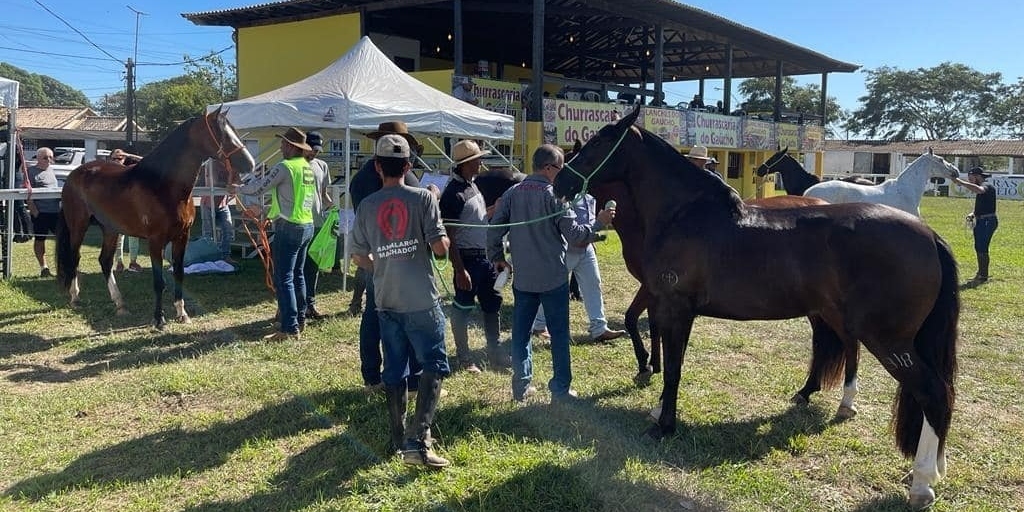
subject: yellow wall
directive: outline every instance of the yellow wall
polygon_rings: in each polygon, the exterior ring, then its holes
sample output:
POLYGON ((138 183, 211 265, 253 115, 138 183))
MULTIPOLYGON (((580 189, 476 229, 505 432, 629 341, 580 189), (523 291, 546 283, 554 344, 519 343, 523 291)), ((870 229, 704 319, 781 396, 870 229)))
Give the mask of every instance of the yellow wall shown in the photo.
POLYGON ((239 97, 244 98, 279 88, 316 73, 344 55, 360 38, 360 15, 356 13, 299 21, 238 29, 238 51, 239 97))

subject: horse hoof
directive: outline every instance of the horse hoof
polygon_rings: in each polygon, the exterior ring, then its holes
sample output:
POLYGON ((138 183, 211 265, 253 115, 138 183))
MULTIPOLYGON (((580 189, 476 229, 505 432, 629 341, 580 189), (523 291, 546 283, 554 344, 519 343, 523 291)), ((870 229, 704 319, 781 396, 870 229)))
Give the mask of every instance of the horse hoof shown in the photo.
POLYGON ((836 417, 841 420, 846 420, 853 419, 857 414, 857 410, 852 406, 848 406, 840 405, 836 413, 836 417))
POLYGON ((649 385, 654 372, 652 366, 647 366, 644 371, 639 372, 633 379, 634 383, 640 387, 645 387, 649 385))
POLYGON ((660 421, 661 413, 662 415, 662 406, 659 402, 659 405, 651 409, 648 416, 652 421, 656 422, 660 421))
POLYGON ((125 316, 129 314, 129 312, 127 308, 123 307, 120 307, 116 309, 116 315, 119 316, 125 316))
POLYGON ((800 406, 805 406, 809 404, 808 399, 799 393, 795 393, 789 401, 794 404, 800 406))
POLYGON ((191 319, 188 315, 184 315, 179 317, 175 320, 179 323, 184 324, 192 324, 191 319))
POLYGON ((650 440, 659 442, 663 440, 665 436, 659 424, 647 429, 644 433, 643 438, 650 440))
POLYGON ((929 487, 925 489, 926 492, 915 494, 911 492, 908 502, 909 507, 914 511, 928 509, 935 501, 935 492, 929 487))
POLYGON ((73 309, 77 309, 81 306, 81 302, 76 300, 77 301, 73 301, 69 302, 69 307, 73 309))

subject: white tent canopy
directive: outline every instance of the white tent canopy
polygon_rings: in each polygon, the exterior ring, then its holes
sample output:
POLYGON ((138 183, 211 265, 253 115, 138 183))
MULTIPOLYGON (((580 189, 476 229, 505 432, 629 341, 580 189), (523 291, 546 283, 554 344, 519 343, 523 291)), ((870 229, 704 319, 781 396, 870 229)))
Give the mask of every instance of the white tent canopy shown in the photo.
MULTIPOLYGON (((440 134, 487 139, 512 139, 514 117, 489 111, 466 103, 419 81, 402 70, 377 48, 365 35, 348 53, 316 74, 289 85, 258 95, 224 104, 229 120, 237 129, 278 126, 293 126, 305 128, 347 128, 358 131, 373 131, 384 121, 404 121, 413 133, 440 134)), ((207 109, 217 109, 216 104, 207 109)))
POLYGON ((18 106, 18 100, 19 82, 1 77, 0 78, 0 107, 7 107, 16 109, 18 106))

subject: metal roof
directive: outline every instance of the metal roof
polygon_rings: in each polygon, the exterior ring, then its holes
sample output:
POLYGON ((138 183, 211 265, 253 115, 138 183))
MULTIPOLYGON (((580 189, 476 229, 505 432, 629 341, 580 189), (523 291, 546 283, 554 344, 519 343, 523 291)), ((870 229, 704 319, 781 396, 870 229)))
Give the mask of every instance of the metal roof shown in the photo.
MULTIPOLYGON (((776 63, 781 60, 783 76, 856 71, 859 65, 843 62, 729 20, 709 12, 668 0, 545 0, 545 72, 588 81, 625 84, 653 83, 653 61, 656 24, 664 27, 664 82, 724 78, 727 73, 727 48, 732 45, 733 78, 776 76, 776 63)), ((422 41, 421 52, 431 57, 452 60, 454 49, 447 36, 452 32, 455 3, 451 0, 283 0, 230 9, 181 14, 197 25, 229 26, 239 28, 302 20, 330 15, 365 11, 364 22, 367 32, 385 33, 422 41)), ((531 62, 533 0, 462 0, 464 61, 473 62, 484 60, 511 65, 531 62)))

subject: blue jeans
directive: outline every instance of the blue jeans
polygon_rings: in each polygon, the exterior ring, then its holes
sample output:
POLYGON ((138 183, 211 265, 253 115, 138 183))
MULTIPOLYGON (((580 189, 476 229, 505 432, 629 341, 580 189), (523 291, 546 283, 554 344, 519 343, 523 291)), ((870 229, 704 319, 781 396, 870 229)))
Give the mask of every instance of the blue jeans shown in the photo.
MULTIPOLYGON (((589 336, 594 339, 608 330, 607 321, 605 315, 601 285, 601 276, 595 251, 592 244, 582 251, 568 251, 565 258, 567 268, 576 276, 584 306, 589 318, 589 336)), ((546 321, 542 307, 533 324, 533 330, 542 330, 546 328, 546 321)))
POLYGON ((203 237, 213 240, 214 225, 212 220, 216 220, 216 225, 220 231, 220 238, 218 241, 218 245, 224 258, 228 258, 231 253, 231 245, 234 240, 234 227, 230 210, 229 205, 217 206, 212 213, 209 205, 204 204, 200 206, 201 214, 201 232, 203 237))
MULTIPOLYGON (((381 347, 382 343, 381 328, 381 321, 375 304, 373 278, 372 274, 364 271, 365 281, 366 300, 360 323, 359 336, 360 370, 365 385, 375 385, 382 382, 382 368, 384 364, 381 347)), ((409 390, 418 389, 418 376, 422 369, 418 361, 414 357, 404 363, 409 369, 405 372, 408 376, 407 386, 409 390)))
POLYGON ((973 231, 975 252, 985 254, 989 252, 989 246, 994 233, 998 227, 998 219, 994 216, 989 217, 984 217, 977 220, 973 231))
POLYGON ((313 224, 296 224, 279 219, 274 221, 274 237, 271 247, 272 259, 274 267, 274 282, 280 316, 281 332, 295 334, 299 332, 299 324, 304 323, 305 303, 305 280, 303 274, 307 250, 313 235, 313 224))
POLYGON ((563 395, 569 392, 572 379, 570 352, 568 280, 550 291, 540 293, 520 291, 513 286, 514 301, 512 326, 511 353, 513 374, 512 379, 513 398, 520 400, 533 379, 531 336, 531 327, 540 306, 544 308, 550 337, 553 376, 547 385, 553 396, 563 395))
POLYGON ((450 374, 445 345, 446 320, 438 302, 431 309, 405 313, 378 310, 384 353, 384 369, 381 377, 386 386, 400 385, 410 372, 406 361, 417 360, 424 370, 444 377, 450 374))

